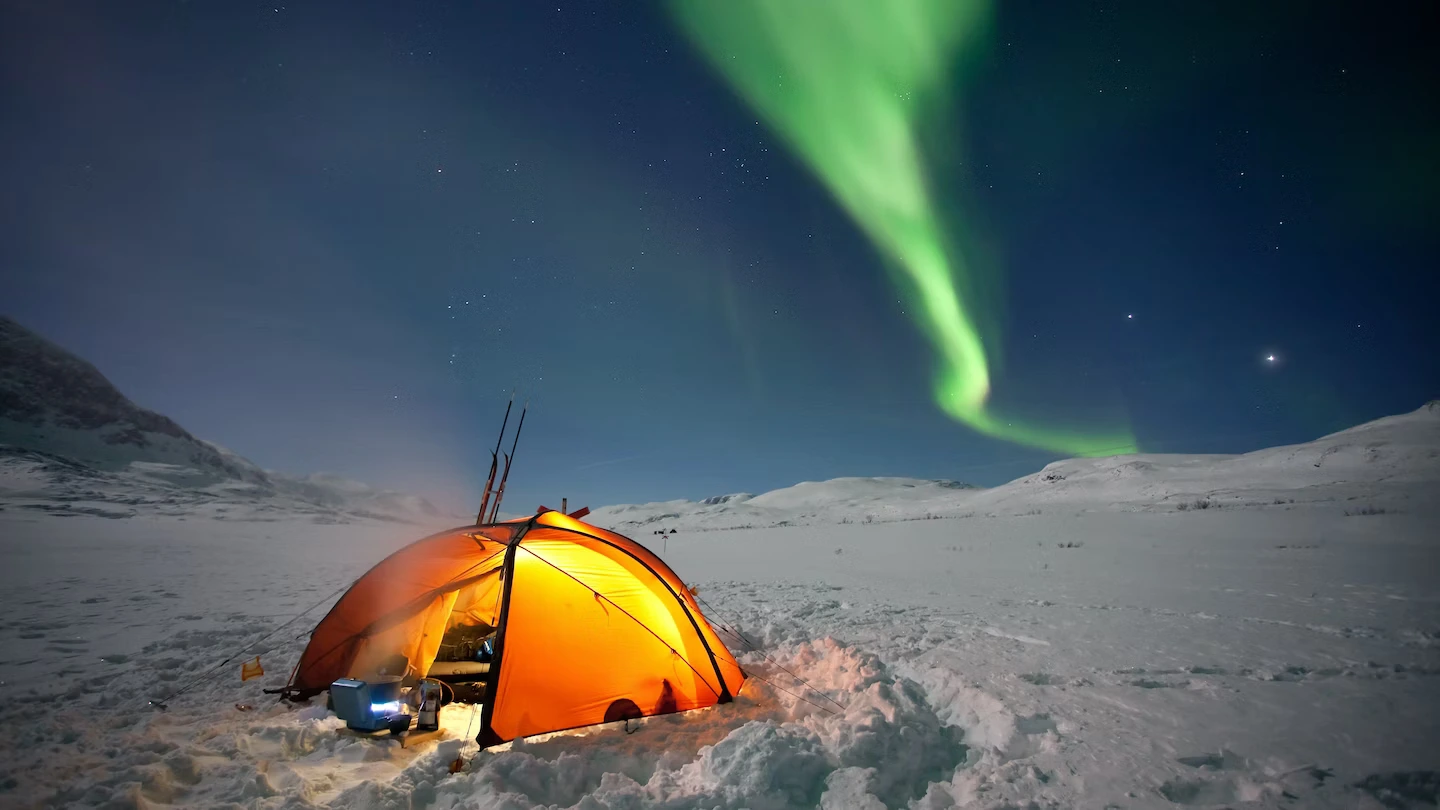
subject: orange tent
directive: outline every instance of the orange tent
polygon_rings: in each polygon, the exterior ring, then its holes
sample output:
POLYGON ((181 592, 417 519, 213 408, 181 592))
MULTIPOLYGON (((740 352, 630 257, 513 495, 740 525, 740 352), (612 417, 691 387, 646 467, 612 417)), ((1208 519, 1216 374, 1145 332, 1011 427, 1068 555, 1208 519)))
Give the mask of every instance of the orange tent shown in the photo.
POLYGON ((318 694, 340 677, 370 678, 401 654, 413 676, 424 677, 433 669, 448 631, 475 627, 493 632, 494 655, 486 670, 479 742, 484 747, 520 737, 643 716, 679 712, 731 701, 747 676, 706 620, 689 589, 665 563, 638 542, 550 510, 526 519, 449 530, 418 541, 385 559, 356 581, 316 627, 285 692, 298 698, 318 694))

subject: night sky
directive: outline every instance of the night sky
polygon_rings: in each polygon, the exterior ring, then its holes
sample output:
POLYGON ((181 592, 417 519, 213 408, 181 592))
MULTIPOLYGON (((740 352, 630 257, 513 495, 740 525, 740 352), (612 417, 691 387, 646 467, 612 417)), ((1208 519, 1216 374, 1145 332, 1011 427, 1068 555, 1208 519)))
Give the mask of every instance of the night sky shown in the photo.
MULTIPOLYGON (((505 510, 698 497, 853 475, 897 475, 1000 484, 1061 455, 981 436, 937 409, 931 386, 937 360, 871 242, 793 149, 715 72, 663 6, 622 3, 8 3, 0 13, 4 214, 0 227, 0 309, 93 362, 132 399, 269 468, 328 472, 426 494, 459 510, 473 505, 511 389, 532 404, 505 510)), ((928 184, 954 192, 945 227, 965 232, 997 269, 994 400, 1040 423, 1082 426, 1120 421, 1147 452, 1238 452, 1308 439, 1440 397, 1437 265, 1440 169, 1433 26, 1421 23, 1421 4, 1177 3, 1001 3, 980 55, 948 99, 955 139, 936 149, 928 184)))

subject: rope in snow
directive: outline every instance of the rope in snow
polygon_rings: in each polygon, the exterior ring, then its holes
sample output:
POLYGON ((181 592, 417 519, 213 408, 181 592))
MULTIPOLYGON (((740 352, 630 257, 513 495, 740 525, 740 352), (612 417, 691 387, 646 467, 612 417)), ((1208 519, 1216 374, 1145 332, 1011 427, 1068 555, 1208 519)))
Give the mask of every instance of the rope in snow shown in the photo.
POLYGON ((471 734, 476 714, 479 704, 471 703, 471 714, 470 719, 467 725, 466 739, 467 743, 474 740, 474 738, 471 734))
MULTIPOLYGON (((832 715, 839 714, 834 710, 810 700, 777 684, 754 671, 747 671, 746 675, 757 679, 773 688, 832 715)), ((760 650, 751 650, 762 655, 766 660, 791 676, 806 688, 843 709, 847 708, 811 685, 797 675, 780 665, 760 650)), ((735 637, 743 643, 749 644, 744 638, 739 636, 737 632, 727 627, 720 627, 726 632, 735 637)))
MULTIPOLYGON (((811 691, 834 704, 842 710, 848 710, 848 707, 813 686, 808 682, 776 661, 746 637, 733 627, 733 623, 721 621, 719 627, 729 633, 752 651, 758 653, 767 661, 787 674, 811 691)), ((708 613, 724 618, 719 610, 702 598, 696 593, 692 592, 692 596, 706 607, 708 613)), ((776 685, 763 678, 759 679, 774 686, 776 685)), ((799 697, 787 691, 788 695, 799 697)))
POLYGON ((827 707, 809 700, 804 697, 779 686, 772 681, 757 673, 749 672, 747 674, 777 690, 783 692, 828 714, 833 716, 839 714, 835 711, 827 707))
MULTIPOLYGON (((350 588, 354 583, 350 583, 343 586, 320 601, 276 627, 261 637, 254 640, 218 664, 204 671, 161 700, 149 700, 148 704, 163 710, 167 709, 167 703, 186 693, 228 664, 253 650, 255 646, 272 637, 277 633, 350 588)), ((267 653, 275 648, 281 642, 277 642, 256 655, 267 653)))

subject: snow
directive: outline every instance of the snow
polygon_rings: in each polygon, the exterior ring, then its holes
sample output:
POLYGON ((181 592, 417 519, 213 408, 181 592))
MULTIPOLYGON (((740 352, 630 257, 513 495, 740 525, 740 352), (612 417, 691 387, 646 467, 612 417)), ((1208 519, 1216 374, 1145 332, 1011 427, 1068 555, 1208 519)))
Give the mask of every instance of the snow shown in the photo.
POLYGON ((620 726, 536 737, 476 755, 469 709, 449 706, 442 715, 447 738, 411 747, 343 736, 323 704, 289 707, 260 692, 283 684, 310 630, 338 591, 384 555, 432 528, 371 520, 317 523, 313 515, 273 510, 266 521, 144 510, 125 520, 17 507, 0 493, 2 715, 11 732, 0 740, 0 805, 21 807, 690 808, 1205 807, 1434 807, 1440 791, 1440 595, 1438 588, 1440 409, 1431 407, 1296 446, 1231 457, 1156 456, 1064 462, 989 491, 901 479, 845 479, 709 504, 682 502, 595 510, 596 523, 678 529, 663 539, 627 532, 659 549, 688 583, 754 677, 734 704, 620 726), (269 633, 262 679, 239 681, 240 650, 269 633), (162 711, 148 706, 235 655, 162 711), (275 633, 294 614, 319 603, 315 612, 275 633), (447 771, 458 753, 467 760, 460 774, 447 771))

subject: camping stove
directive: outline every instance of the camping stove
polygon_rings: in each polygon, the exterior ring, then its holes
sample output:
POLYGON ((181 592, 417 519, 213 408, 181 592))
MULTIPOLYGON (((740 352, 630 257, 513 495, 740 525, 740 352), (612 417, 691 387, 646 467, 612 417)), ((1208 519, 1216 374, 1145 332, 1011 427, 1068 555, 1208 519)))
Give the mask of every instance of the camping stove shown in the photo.
POLYGON ((348 728, 357 731, 373 732, 388 728, 393 731, 409 729, 410 716, 404 712, 400 698, 401 678, 389 678, 371 682, 345 678, 333 682, 330 689, 331 699, 336 715, 346 722, 348 728))

